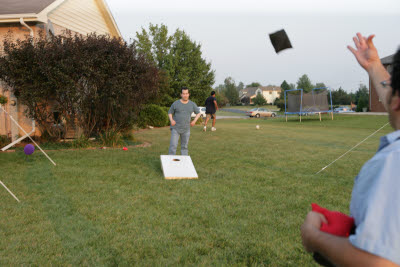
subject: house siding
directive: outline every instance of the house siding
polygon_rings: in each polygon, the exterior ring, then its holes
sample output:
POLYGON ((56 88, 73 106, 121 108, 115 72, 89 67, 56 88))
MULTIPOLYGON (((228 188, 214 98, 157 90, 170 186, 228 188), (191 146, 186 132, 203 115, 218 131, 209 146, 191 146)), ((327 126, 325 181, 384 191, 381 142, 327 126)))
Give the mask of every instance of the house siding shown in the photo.
MULTIPOLYGON (((95 0, 68 0, 63 3, 58 7, 54 10, 49 13, 48 17, 53 23, 63 28, 67 28, 72 31, 80 33, 84 35, 91 33, 104 34, 111 34, 111 29, 109 28, 100 8, 95 0)), ((56 34, 60 34, 60 33, 56 31, 56 34)))

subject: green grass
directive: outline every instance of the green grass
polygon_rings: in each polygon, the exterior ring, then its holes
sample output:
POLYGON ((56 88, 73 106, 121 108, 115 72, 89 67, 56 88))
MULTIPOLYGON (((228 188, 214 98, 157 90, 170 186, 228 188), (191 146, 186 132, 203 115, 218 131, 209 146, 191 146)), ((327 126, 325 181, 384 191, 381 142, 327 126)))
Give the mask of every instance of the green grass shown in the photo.
POLYGON ((373 156, 377 148, 380 136, 392 131, 388 126, 319 175, 315 173, 387 122, 385 116, 342 116, 332 121, 325 115, 322 123, 316 118, 304 118, 302 123, 291 117, 287 123, 281 118, 262 120, 222 120, 217 122, 217 131, 203 133, 201 125, 192 128, 189 150, 199 175, 199 180, 163 180, 159 156, 167 153, 170 135, 168 127, 138 132, 134 137, 139 141, 152 143, 152 147, 123 150, 92 150, 50 151, 49 155, 59 164, 55 168, 37 151, 27 159, 20 150, 15 153, 0 153, 1 180, 20 198, 21 203, 17 203, 4 189, 0 187, 0 266, 31 265, 97 265, 101 266, 120 265, 139 265, 143 266, 164 265, 258 265, 281 266, 315 266, 310 255, 303 251, 299 230, 305 215, 310 209, 310 203, 315 202, 325 207, 347 213, 354 178, 365 161, 373 156), (260 130, 255 129, 256 124, 261 126, 260 130))

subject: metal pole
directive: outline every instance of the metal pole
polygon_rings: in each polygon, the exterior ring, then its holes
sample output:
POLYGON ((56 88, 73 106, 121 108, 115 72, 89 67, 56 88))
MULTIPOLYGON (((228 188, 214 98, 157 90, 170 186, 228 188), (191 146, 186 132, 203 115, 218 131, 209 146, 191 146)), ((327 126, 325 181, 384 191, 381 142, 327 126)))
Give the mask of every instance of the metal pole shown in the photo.
POLYGON ((21 201, 6 187, 2 181, 0 181, 0 184, 11 194, 14 198, 15 199, 19 202, 21 201))
POLYGON ((286 121, 287 123, 287 117, 286 104, 286 91, 285 89, 284 94, 285 108, 286 121))
POLYGON ((303 93, 303 89, 301 89, 301 96, 300 111, 300 121, 301 123, 302 109, 302 101, 303 93))

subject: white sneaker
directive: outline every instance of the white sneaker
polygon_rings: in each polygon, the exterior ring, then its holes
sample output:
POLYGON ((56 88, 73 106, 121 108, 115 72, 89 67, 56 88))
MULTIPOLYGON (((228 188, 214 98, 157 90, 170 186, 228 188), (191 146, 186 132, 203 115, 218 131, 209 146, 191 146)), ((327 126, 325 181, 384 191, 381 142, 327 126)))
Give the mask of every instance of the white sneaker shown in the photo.
POLYGON ((206 133, 207 128, 205 125, 203 128, 204 133, 205 131, 206 133))
POLYGON ((211 131, 216 131, 216 129, 217 128, 213 127, 212 126, 211 131))

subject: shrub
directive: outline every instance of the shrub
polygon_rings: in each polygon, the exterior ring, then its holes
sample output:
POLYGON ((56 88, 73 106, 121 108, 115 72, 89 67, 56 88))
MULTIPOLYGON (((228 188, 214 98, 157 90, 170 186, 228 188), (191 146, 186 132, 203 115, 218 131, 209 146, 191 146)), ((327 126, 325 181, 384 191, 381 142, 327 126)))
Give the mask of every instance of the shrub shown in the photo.
POLYGON ((360 99, 359 99, 356 111, 358 112, 362 112, 363 110, 363 108, 368 108, 368 95, 360 97, 360 99))
POLYGON ((285 103, 284 99, 278 99, 275 101, 275 105, 281 110, 279 111, 285 112, 285 103))
POLYGON ((254 104, 260 106, 266 105, 267 103, 266 99, 264 97, 261 93, 258 93, 256 97, 253 100, 254 104))
POLYGON ((124 144, 122 134, 115 129, 111 129, 109 130, 104 132, 99 135, 99 137, 102 143, 102 145, 110 147, 116 147, 120 146, 124 144))
POLYGON ((82 135, 81 136, 73 141, 72 146, 74 148, 85 148, 90 147, 90 142, 86 136, 82 135))
POLYGON ((50 139, 60 139, 63 132, 53 126, 56 119, 55 114, 69 125, 75 124, 81 128, 86 137, 95 136, 113 129, 120 131, 131 128, 141 108, 157 95, 159 82, 159 72, 156 66, 143 55, 138 52, 133 44, 129 45, 122 40, 105 35, 90 34, 86 36, 68 34, 53 36, 50 40, 41 34, 36 38, 34 43, 31 39, 13 41, 12 38, 5 38, 3 44, 5 55, 0 57, 0 78, 27 109, 26 113, 28 117, 35 119, 42 133, 46 132, 50 139))
POLYGON ((0 148, 1 148, 9 144, 10 142, 11 144, 11 139, 8 137, 4 135, 0 135, 0 148))
POLYGON ((140 111, 138 123, 139 127, 144 128, 147 126, 163 127, 168 125, 169 120, 168 119, 168 115, 166 111, 162 107, 152 104, 148 105, 147 105, 140 111))
POLYGON ((7 97, 0 95, 0 104, 4 105, 4 103, 5 105, 8 101, 7 97))

